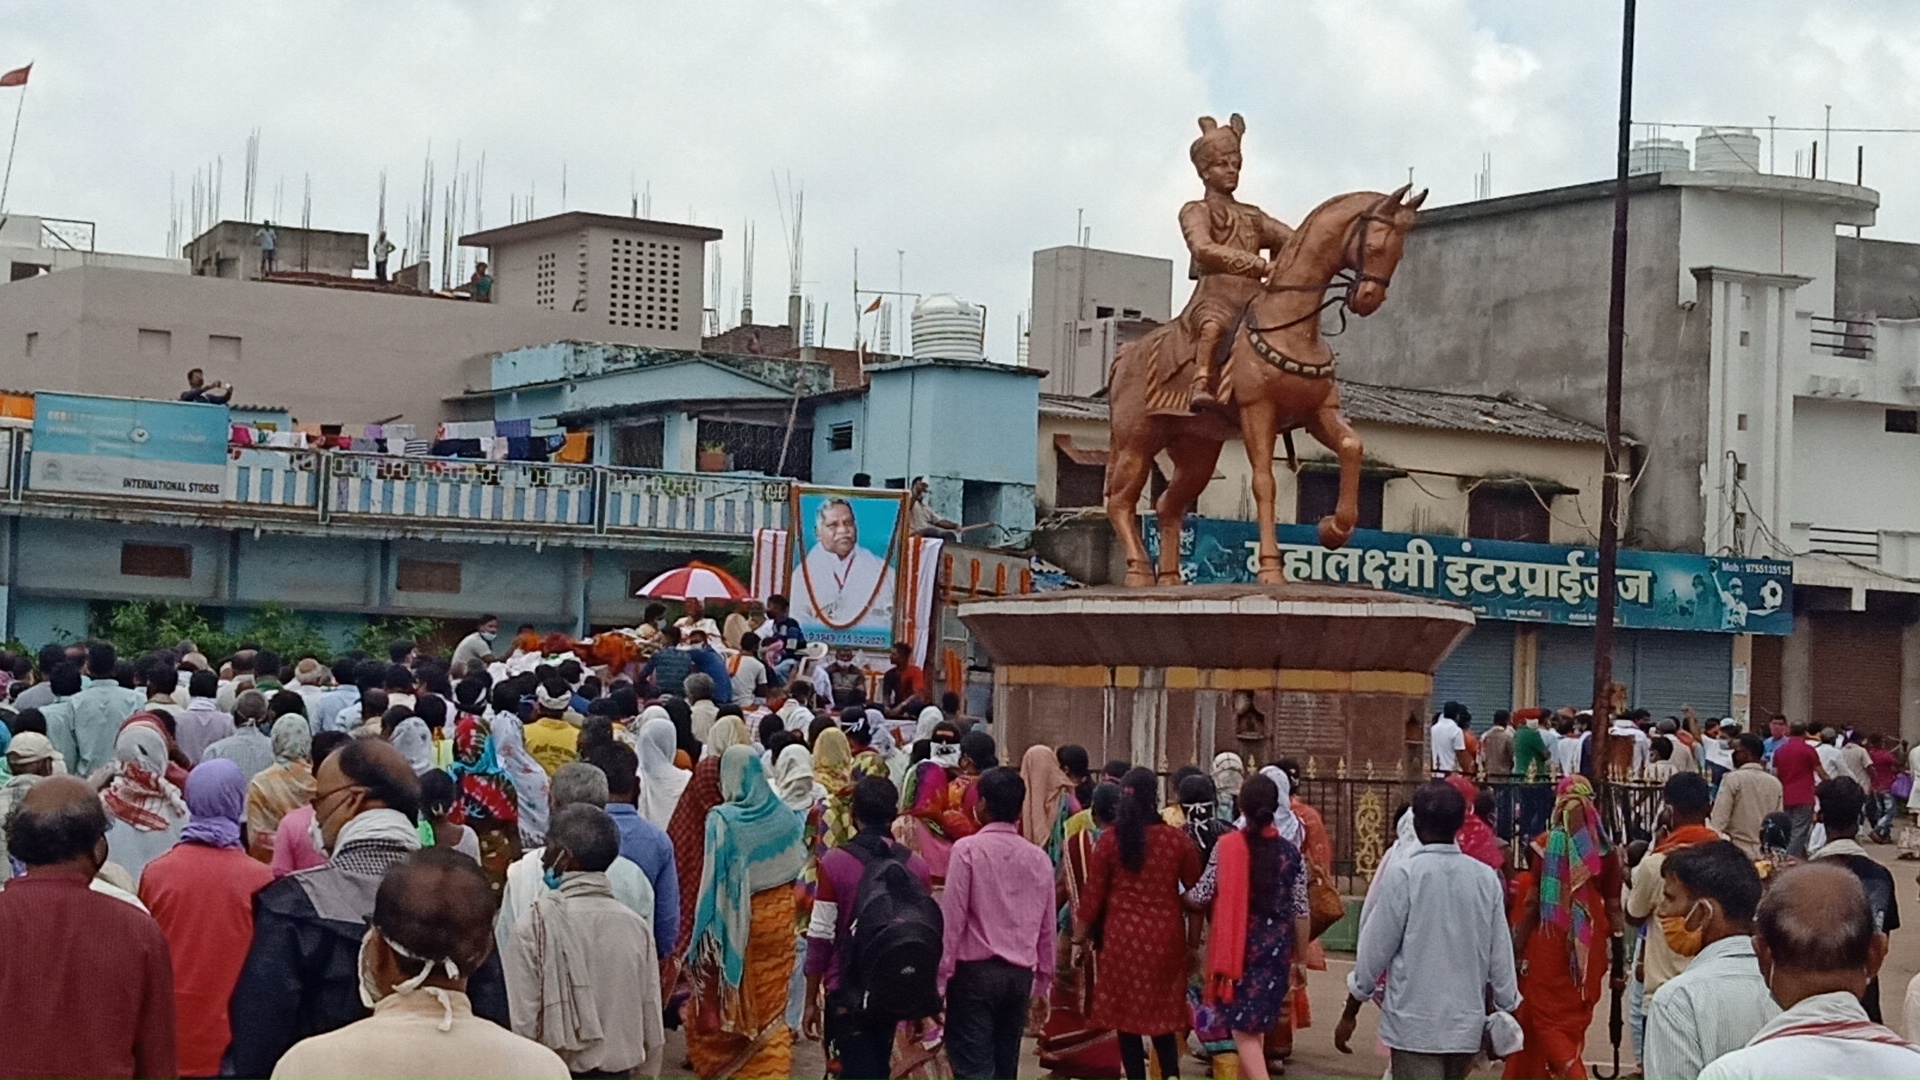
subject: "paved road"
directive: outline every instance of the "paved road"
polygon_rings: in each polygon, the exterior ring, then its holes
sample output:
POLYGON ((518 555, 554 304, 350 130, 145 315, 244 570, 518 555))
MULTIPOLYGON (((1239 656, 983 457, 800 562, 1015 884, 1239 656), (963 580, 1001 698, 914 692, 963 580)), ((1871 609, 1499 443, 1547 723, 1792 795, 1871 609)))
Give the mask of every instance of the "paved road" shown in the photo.
MULTIPOLYGON (((1380 1078, 1387 1062, 1375 1039, 1378 1011, 1370 1007, 1363 1009, 1352 1055, 1341 1055, 1332 1046, 1331 1031, 1345 1000, 1344 980, 1351 967, 1351 957, 1331 956, 1327 971, 1309 973, 1309 988, 1314 1026, 1297 1034, 1289 1077, 1380 1078)), ((1888 1024, 1913 1039, 1919 1032, 1906 1032, 1902 1012, 1906 984, 1920 973, 1920 890, 1909 887, 1920 875, 1920 862, 1898 862, 1892 846, 1869 845, 1869 852, 1891 868, 1901 889, 1900 904, 1909 928, 1893 934, 1889 957, 1881 975, 1882 993, 1888 1024)), ((1603 999, 1588 1037, 1587 1059, 1610 1073, 1613 1061, 1607 1031, 1607 1001, 1603 999)), ((825 1073, 818 1045, 803 1042, 796 1050, 794 1077, 819 1077, 825 1073)), ((670 1033, 666 1077, 691 1077, 683 1067, 684 1045, 679 1033, 670 1033)), ((1022 1064, 1021 1077, 1042 1077, 1029 1042, 1022 1064)), ((1204 1065, 1190 1058, 1182 1061, 1183 1076, 1205 1076, 1204 1065)), ((1629 1039, 1622 1049, 1626 1072, 1631 1075, 1636 1068, 1629 1039)), ((1499 1076, 1496 1072, 1475 1075, 1499 1076)))

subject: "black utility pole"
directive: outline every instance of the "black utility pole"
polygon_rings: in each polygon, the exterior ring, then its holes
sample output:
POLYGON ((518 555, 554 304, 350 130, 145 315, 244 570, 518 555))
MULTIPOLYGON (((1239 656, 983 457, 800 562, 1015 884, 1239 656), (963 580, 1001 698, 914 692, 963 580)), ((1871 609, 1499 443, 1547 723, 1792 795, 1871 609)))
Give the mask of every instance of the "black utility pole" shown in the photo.
POLYGON ((1599 540, 1593 697, 1592 769, 1598 785, 1606 783, 1616 609, 1620 486, 1623 470, 1621 411, 1629 205, 1628 181, 1631 128, 1633 55, 1636 0, 1623 0, 1620 82, 1608 324, 1605 423, 1607 445, 1599 540))

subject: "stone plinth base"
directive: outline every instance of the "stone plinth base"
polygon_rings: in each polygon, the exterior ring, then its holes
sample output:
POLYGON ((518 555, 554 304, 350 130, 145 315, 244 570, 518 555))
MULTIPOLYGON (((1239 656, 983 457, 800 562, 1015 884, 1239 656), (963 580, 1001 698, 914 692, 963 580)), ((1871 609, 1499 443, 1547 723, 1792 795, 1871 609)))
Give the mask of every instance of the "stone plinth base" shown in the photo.
POLYGON ((1165 771, 1208 762, 1219 751, 1234 750, 1265 764, 1281 757, 1312 758, 1329 773, 1343 760, 1352 768, 1393 769, 1423 734, 1435 669, 1475 623, 1472 613, 1456 605, 1362 589, 1294 584, 1081 590, 979 601, 962 605, 958 615, 995 661, 995 723, 1010 761, 1031 743, 1083 745, 1096 764, 1117 757, 1165 771))

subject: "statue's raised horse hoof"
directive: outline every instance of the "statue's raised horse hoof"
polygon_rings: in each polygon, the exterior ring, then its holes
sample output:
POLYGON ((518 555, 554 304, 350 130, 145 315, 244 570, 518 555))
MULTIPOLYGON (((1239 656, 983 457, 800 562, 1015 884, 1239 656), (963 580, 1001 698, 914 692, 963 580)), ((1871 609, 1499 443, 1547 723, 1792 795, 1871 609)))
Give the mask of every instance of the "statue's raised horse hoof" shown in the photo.
POLYGON ((1260 584, 1272 585, 1287 584, 1287 579, 1279 556, 1263 556, 1259 556, 1258 580, 1260 584))
POLYGON ((1343 529, 1339 526, 1334 516, 1328 515, 1319 520, 1318 527, 1318 536, 1322 546, 1330 550, 1341 549, 1351 538, 1355 529, 1350 527, 1343 529))

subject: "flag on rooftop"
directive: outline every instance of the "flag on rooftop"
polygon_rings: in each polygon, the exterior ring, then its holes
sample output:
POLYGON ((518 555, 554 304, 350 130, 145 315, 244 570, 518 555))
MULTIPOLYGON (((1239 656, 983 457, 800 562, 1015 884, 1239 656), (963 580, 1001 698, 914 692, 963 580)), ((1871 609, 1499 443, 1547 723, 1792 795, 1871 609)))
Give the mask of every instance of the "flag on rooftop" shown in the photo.
POLYGON ((33 65, 30 63, 25 66, 11 70, 0 76, 0 87, 8 87, 23 86, 27 84, 31 69, 33 65))

